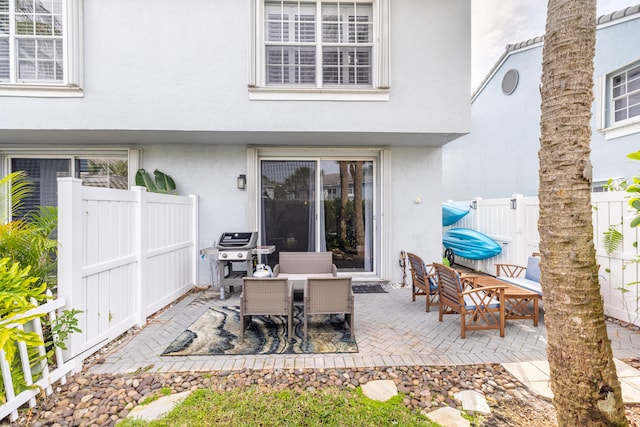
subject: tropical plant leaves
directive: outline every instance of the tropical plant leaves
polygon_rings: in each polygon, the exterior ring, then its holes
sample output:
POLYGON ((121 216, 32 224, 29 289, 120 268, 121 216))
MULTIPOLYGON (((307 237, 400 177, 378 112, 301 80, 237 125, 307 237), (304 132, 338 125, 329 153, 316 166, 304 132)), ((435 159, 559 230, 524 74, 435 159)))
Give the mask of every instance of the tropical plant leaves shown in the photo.
POLYGON ((135 179, 136 185, 144 187, 150 192, 159 193, 168 193, 175 194, 176 185, 173 179, 168 175, 162 172, 157 169, 153 171, 154 178, 144 169, 139 169, 136 174, 135 179))
POLYGON ((52 237, 57 226, 57 207, 42 207, 28 211, 22 209, 24 198, 28 197, 33 192, 33 185, 24 171, 17 171, 6 176, 0 180, 0 218, 0 258, 9 257, 15 262, 25 266, 32 266, 31 275, 39 278, 39 281, 48 281, 51 286, 55 287, 56 277, 56 263, 57 241, 52 237))
POLYGON ((154 181, 147 171, 144 169, 139 169, 136 174, 135 178, 135 182, 137 186, 145 187, 148 191, 153 192, 158 192, 154 181))
POLYGON ((23 204, 23 200, 31 194, 33 190, 31 182, 28 179, 28 175, 23 171, 17 171, 7 175, 0 180, 0 215, 1 223, 6 223, 11 221, 13 214, 19 211, 23 204))
POLYGON ((159 192, 164 193, 171 193, 175 191, 176 187, 174 180, 171 177, 156 169, 154 172, 156 186, 159 192))
POLYGON ((15 341, 21 341, 28 345, 42 345, 42 342, 37 334, 33 332, 27 332, 13 325, 22 325, 42 315, 22 316, 29 310, 37 306, 31 300, 42 301, 48 298, 45 294, 47 286, 45 282, 37 286, 38 278, 30 275, 31 266, 20 268, 19 264, 14 262, 9 258, 2 258, 0 262, 0 349, 5 350, 7 361, 11 364, 15 354, 15 341))
POLYGON ((603 233, 603 247, 606 253, 610 254, 619 248, 622 243, 623 239, 623 234, 616 229, 615 226, 610 226, 608 230, 603 233))
POLYGON ((640 161, 640 151, 635 151, 637 152, 629 153, 627 156, 629 159, 636 160, 640 161))

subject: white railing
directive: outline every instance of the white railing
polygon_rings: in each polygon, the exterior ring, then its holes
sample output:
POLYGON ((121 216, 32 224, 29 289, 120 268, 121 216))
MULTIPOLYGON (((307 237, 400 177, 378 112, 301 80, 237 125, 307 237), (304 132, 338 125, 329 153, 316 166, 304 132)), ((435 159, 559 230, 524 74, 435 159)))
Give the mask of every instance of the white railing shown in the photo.
MULTIPOLYGON (((0 365, 4 387, 4 402, 0 407, 0 421, 9 415, 12 422, 18 418, 18 409, 27 402, 31 408, 36 405, 36 397, 43 391, 48 395, 53 394, 52 384, 59 380, 62 385, 66 383, 66 375, 75 368, 75 364, 73 360, 65 362, 62 351, 56 347, 54 353, 55 357, 50 367, 45 356, 47 350, 42 346, 37 347, 38 356, 43 359, 33 367, 29 358, 27 346, 19 341, 16 345, 18 349, 17 359, 21 368, 23 379, 28 388, 16 395, 14 387, 12 373, 4 351, 0 350, 0 365)), ((26 317, 36 316, 48 316, 50 322, 56 321, 56 311, 65 306, 65 298, 59 298, 36 307, 16 317, 16 321, 26 317)), ((41 317, 37 317, 23 325, 13 325, 13 327, 26 329, 35 332, 43 340, 41 317)))
POLYGON ((73 178, 58 178, 59 241, 58 266, 58 294, 66 299, 68 307, 83 311, 78 317, 81 332, 71 335, 68 345, 68 356, 82 360, 132 327, 144 324, 148 316, 188 292, 197 281, 197 198, 193 196, 180 196, 151 193, 140 187, 135 187, 131 190, 117 190, 82 186, 81 180, 73 178))
MULTIPOLYGON (((624 192, 592 193, 594 236, 597 261, 600 266, 599 275, 605 310, 608 315, 640 326, 639 285, 635 285, 640 279, 640 265, 632 261, 639 256, 637 245, 639 238, 638 229, 629 227, 634 212, 628 207, 628 194, 624 192), (603 248, 603 234, 613 224, 624 236, 622 246, 610 255, 603 248)), ((509 263, 526 265, 527 257, 539 249, 539 236, 537 227, 539 206, 537 197, 524 197, 520 195, 515 195, 510 198, 492 199, 477 199, 461 202, 455 202, 456 205, 466 204, 475 206, 463 219, 447 228, 470 228, 488 235, 501 245, 503 249, 501 255, 485 260, 471 260, 457 257, 455 262, 468 267, 491 274, 495 274, 495 263, 509 263)))

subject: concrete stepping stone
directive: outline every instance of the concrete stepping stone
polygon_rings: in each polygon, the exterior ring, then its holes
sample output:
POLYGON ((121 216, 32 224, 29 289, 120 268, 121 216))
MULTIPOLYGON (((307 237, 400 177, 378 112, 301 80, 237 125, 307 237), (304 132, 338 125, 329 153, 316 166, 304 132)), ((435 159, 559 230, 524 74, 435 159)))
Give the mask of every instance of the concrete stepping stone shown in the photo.
POLYGON ((395 383, 391 380, 374 380, 366 383, 361 386, 364 395, 369 398, 375 400, 384 402, 396 395, 397 395, 398 391, 395 383))
MULTIPOLYGON (((526 387, 533 395, 549 400, 553 399, 553 393, 550 386, 549 370, 550 371, 548 360, 538 361, 502 363, 506 370, 526 387)), ((640 371, 630 366, 615 357, 614 362, 616 366, 618 377, 621 383, 623 401, 627 404, 634 404, 640 402, 640 371)))
POLYGON ((427 418, 428 418, 432 421, 437 423, 444 427, 470 427, 470 421, 463 418, 461 412, 454 408, 446 406, 438 409, 431 412, 426 413, 427 418))
POLYGON ((487 415, 491 413, 490 407, 489 406, 484 395, 474 390, 466 390, 454 394, 454 398, 461 401, 463 410, 468 411, 472 411, 483 414, 487 415))
POLYGON ((149 404, 139 405, 132 409, 126 418, 131 418, 146 421, 151 421, 159 419, 163 417, 186 398, 191 392, 187 391, 161 397, 149 404))

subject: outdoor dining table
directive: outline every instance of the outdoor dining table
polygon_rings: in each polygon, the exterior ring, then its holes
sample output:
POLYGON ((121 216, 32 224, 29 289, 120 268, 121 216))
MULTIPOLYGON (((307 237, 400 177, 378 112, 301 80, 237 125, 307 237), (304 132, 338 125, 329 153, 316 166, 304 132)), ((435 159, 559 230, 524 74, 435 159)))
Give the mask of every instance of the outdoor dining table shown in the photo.
POLYGON ((329 273, 303 274, 285 273, 281 273, 276 277, 281 278, 286 278, 288 282, 290 287, 293 287, 294 298, 294 302, 302 302, 304 297, 306 288, 307 280, 310 278, 319 278, 323 279, 336 277, 329 273))
POLYGON ((505 287, 504 292, 504 297, 505 301, 501 301, 505 306, 505 320, 516 319, 532 319, 534 326, 538 327, 538 314, 539 296, 536 292, 529 291, 491 276, 485 276, 483 275, 476 278, 477 287, 501 285, 505 287), (532 301, 533 307, 528 306, 532 301))

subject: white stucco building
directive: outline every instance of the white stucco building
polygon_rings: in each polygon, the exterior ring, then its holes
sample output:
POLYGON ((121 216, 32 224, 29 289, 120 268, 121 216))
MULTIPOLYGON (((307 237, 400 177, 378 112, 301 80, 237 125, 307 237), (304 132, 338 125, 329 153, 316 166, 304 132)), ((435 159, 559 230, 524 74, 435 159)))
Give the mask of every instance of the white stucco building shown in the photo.
MULTIPOLYGON (((356 279, 401 280, 397 259, 401 250, 410 250, 432 260, 441 258, 442 146, 470 131, 470 1, 407 0, 303 1, 261 0, 125 0, 93 1, 73 0, 0 1, 0 129, 0 163, 3 174, 20 169, 28 170, 40 191, 33 204, 55 204, 56 197, 55 176, 82 176, 87 184, 126 181, 132 187, 137 169, 158 169, 173 177, 180 193, 198 195, 200 246, 209 246, 225 231, 260 231, 261 243, 275 244, 279 250, 332 250, 356 261, 336 263, 356 279), (321 175, 339 173, 340 162, 359 166, 365 176, 363 196, 364 248, 355 248, 355 241, 336 243, 335 232, 329 234, 321 175), (246 189, 237 188, 238 175, 246 175, 246 189), (109 174, 120 179, 98 179, 109 174)), ((208 281, 203 267, 201 281, 208 281)))
MULTIPOLYGON (((524 42, 507 46, 505 51, 472 96, 472 132, 444 147, 444 165, 443 200, 467 200, 477 197, 487 198, 508 197, 514 194, 533 196, 538 193, 538 156, 540 132, 540 96, 539 87, 541 83, 543 38, 537 37, 524 42)), ((591 159, 593 167, 594 191, 601 190, 610 178, 629 178, 640 173, 640 165, 625 156, 640 149, 640 48, 636 42, 640 37, 640 6, 633 6, 621 11, 599 17, 597 24, 592 121, 591 159)))

